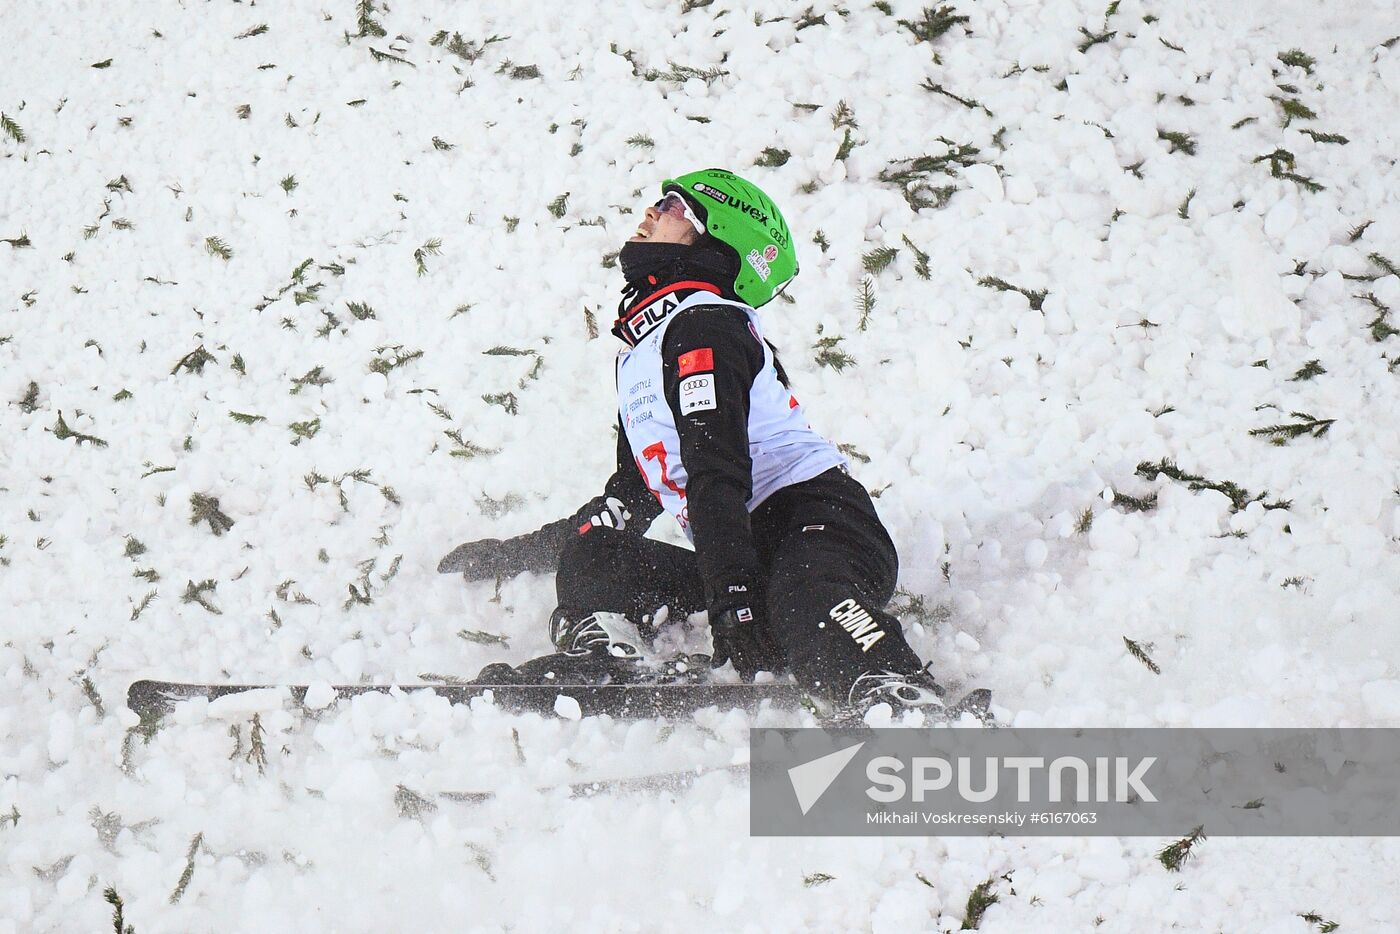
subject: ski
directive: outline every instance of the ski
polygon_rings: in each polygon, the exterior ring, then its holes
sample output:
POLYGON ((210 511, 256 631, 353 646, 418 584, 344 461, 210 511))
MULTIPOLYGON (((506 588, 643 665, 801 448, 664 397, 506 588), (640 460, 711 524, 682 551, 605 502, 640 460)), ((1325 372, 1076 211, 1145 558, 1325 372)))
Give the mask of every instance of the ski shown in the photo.
MULTIPOLYGON (((640 719, 688 715, 709 707, 753 710, 766 701, 775 707, 793 709, 802 706, 807 695, 799 686, 787 683, 746 684, 740 683, 686 682, 682 683, 544 684, 426 684, 332 685, 336 700, 374 693, 430 692, 459 705, 489 695, 497 706, 513 712, 535 712, 553 716, 562 697, 577 702, 579 716, 607 715, 619 719, 640 719)), ((210 700, 261 690, 287 691, 296 704, 302 705, 310 685, 188 683, 142 679, 129 685, 126 705, 142 719, 158 717, 170 712, 178 702, 199 698, 210 700)), ((949 707, 939 719, 958 720, 965 713, 991 724, 990 706, 991 692, 977 688, 949 707)))
MULTIPOLYGON (((780 683, 753 684, 700 682, 696 683, 575 685, 551 683, 539 684, 393 684, 332 686, 338 700, 372 693, 409 692, 430 692, 459 705, 489 694, 497 706, 515 712, 536 712, 552 716, 561 697, 576 701, 581 716, 607 715, 619 719, 639 719, 688 715, 707 707, 755 709, 766 700, 777 707, 797 708, 806 694, 797 685, 780 683)), ((139 716, 146 718, 168 713, 177 702, 199 698, 214 699, 260 690, 286 690, 298 705, 303 704, 309 685, 183 683, 157 680, 139 680, 129 686, 126 705, 139 716)))
MULTIPOLYGON (((735 765, 704 767, 649 773, 632 776, 578 781, 566 783, 535 786, 535 792, 544 793, 567 789, 570 798, 583 798, 612 794, 676 792, 686 790, 701 778, 716 774, 748 777, 749 765, 744 763, 735 765)), ((493 790, 477 791, 446 791, 437 793, 441 799, 462 803, 479 803, 496 799, 501 792, 493 790)))

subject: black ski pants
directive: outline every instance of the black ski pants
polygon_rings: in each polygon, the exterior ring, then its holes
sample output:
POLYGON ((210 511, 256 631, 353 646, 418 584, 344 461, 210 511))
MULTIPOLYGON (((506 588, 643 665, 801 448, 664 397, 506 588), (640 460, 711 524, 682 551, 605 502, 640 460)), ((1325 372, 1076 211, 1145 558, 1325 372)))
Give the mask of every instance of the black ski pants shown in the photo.
MULTIPOLYGON (((769 627, 784 657, 773 661, 774 670, 789 668, 803 686, 843 702, 853 682, 863 673, 882 669, 911 674, 923 665, 906 643, 898 620, 883 610, 893 594, 898 567, 897 553, 865 489, 841 469, 834 468, 811 480, 780 489, 751 514, 752 532, 762 567, 769 627)), ((561 555, 556 585, 560 612, 572 617, 600 611, 622 613, 637 622, 665 605, 673 617, 705 610, 709 599, 694 552, 626 531, 598 528, 569 541, 561 555)))

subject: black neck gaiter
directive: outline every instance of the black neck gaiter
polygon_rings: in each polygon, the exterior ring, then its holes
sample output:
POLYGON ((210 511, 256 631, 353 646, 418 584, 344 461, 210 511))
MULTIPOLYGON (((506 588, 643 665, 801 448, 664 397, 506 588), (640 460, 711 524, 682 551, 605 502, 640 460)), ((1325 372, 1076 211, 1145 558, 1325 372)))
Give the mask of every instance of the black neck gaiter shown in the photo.
POLYGON ((639 241, 625 243, 618 257, 625 281, 623 300, 619 308, 620 316, 636 300, 674 283, 689 280, 699 281, 714 285, 726 299, 739 300, 733 291, 733 284, 738 272, 737 260, 732 252, 706 239, 694 245, 639 241))

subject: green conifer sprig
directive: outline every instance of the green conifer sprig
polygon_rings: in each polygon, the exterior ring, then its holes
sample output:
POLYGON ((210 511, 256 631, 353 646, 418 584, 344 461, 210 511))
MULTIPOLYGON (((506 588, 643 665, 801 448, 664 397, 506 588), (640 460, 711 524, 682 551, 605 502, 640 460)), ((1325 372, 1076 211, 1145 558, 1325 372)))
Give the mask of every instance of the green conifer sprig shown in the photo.
POLYGON ((487 456, 499 453, 499 449, 495 449, 482 446, 463 438, 460 430, 451 430, 443 432, 457 446, 449 452, 450 456, 466 459, 470 459, 481 456, 487 456))
POLYGON ((1266 493, 1254 494, 1230 481, 1216 481, 1184 471, 1169 459, 1164 458, 1156 463, 1143 461, 1136 466, 1136 475, 1150 481, 1163 475, 1175 481, 1186 483, 1190 491, 1211 490, 1222 493, 1230 499, 1233 511, 1241 511, 1253 502, 1260 502, 1266 510, 1291 508, 1291 501, 1285 500, 1265 501, 1266 493))
POLYGON ((1103 32, 1097 34, 1080 25, 1079 32, 1086 38, 1077 46, 1079 53, 1086 53, 1094 46, 1098 44, 1107 43, 1117 35, 1117 31, 1109 31, 1105 29, 1103 32))
MULTIPOLYGON (((857 146, 864 144, 865 140, 856 140, 849 126, 843 130, 843 139, 839 146, 835 157, 837 161, 844 161, 857 146)), ((807 183, 813 186, 807 194, 815 190, 815 182, 807 183)))
POLYGON ((375 61, 382 62, 391 62, 405 64, 416 68, 416 64, 407 59, 392 53, 382 51, 373 47, 368 47, 368 50, 375 61))
POLYGON ((1251 162, 1257 163, 1267 160, 1270 164, 1271 175, 1276 178, 1281 178, 1293 181, 1309 191, 1314 193, 1324 190, 1323 186, 1309 178, 1292 171, 1296 164, 1296 158, 1290 151, 1279 148, 1255 158, 1251 162))
POLYGON ((1377 315, 1367 326, 1374 341, 1379 343, 1394 335, 1400 334, 1400 331, 1388 323, 1391 309, 1379 300, 1374 293, 1366 293, 1357 297, 1366 301, 1377 310, 1377 315))
POLYGON ((922 42, 933 43, 958 24, 970 22, 969 16, 959 15, 951 5, 943 5, 937 8, 927 7, 922 10, 920 19, 914 20, 896 19, 897 24, 908 31, 914 36, 916 44, 922 42))
POLYGON ((299 445, 302 440, 310 440, 318 434, 321 428, 321 419, 317 417, 309 420, 291 423, 287 426, 296 438, 290 443, 294 446, 299 445))
MULTIPOLYGON (((453 32, 451 38, 444 46, 445 51, 458 57, 469 64, 473 63, 483 56, 490 45, 504 41, 508 37, 493 35, 479 43, 466 40, 457 32, 453 32)), ((442 31, 433 37, 433 45, 442 44, 442 37, 446 37, 446 31, 442 31)))
POLYGON ((0 112, 0 129, 16 143, 23 143, 27 141, 27 137, 20 125, 5 113, 0 112))
POLYGON ((1309 414, 1295 411, 1289 414, 1300 421, 1293 423, 1282 423, 1249 430, 1249 435, 1267 437, 1274 446, 1284 446, 1291 440, 1307 434, 1318 439, 1327 433, 1335 419, 1319 419, 1309 414))
POLYGON ((516 396, 513 392, 482 394, 481 399, 489 404, 501 406, 508 414, 513 416, 518 414, 518 400, 516 396))
POLYGON ((250 748, 245 757, 245 761, 256 766, 260 775, 265 774, 267 763, 265 736, 265 730, 261 723, 260 713, 254 713, 250 727, 250 748))
POLYGON ((843 443, 837 445, 839 451, 844 455, 863 464, 870 464, 871 458, 865 454, 852 444, 843 443))
POLYGON ((903 242, 908 246, 915 256, 915 262, 914 266, 915 272, 919 277, 926 280, 930 278, 931 274, 929 263, 930 258, 929 254, 923 251, 912 242, 907 235, 902 235, 903 242))
POLYGON ((139 603, 135 605, 130 615, 130 621, 136 621, 157 597, 158 591, 153 589, 146 594, 139 603))
POLYGON ((222 615, 222 611, 212 603, 207 595, 217 589, 217 583, 211 579, 206 579, 197 584, 193 580, 188 580, 186 589, 181 598, 181 603, 195 603, 215 615, 222 615))
POLYGON ((26 232, 22 232, 17 238, 6 238, 2 240, 15 249, 28 248, 32 248, 32 243, 26 232))
POLYGON ((899 249, 894 247, 880 247, 862 255, 862 265, 866 272, 877 276, 891 265, 899 253, 899 249))
POLYGON ((1190 205, 1198 190, 1193 188, 1188 193, 1178 208, 1178 216, 1183 219, 1189 219, 1189 211, 1190 205))
POLYGON ((206 250, 209 254, 217 257, 227 262, 233 257, 234 251, 220 237, 214 236, 205 238, 205 244, 206 250))
POLYGON ((509 649, 510 643, 509 637, 482 631, 463 629, 457 633, 459 638, 471 643, 490 646, 501 646, 509 649))
POLYGON ((430 799, 414 791, 403 784, 399 784, 396 788, 394 802, 401 817, 415 819, 437 810, 437 804, 430 799))
POLYGON ((1316 119, 1318 115, 1303 103, 1295 98, 1289 98, 1277 96, 1270 97, 1279 106, 1283 116, 1282 127, 1287 128, 1296 119, 1316 119))
POLYGON ((189 521, 191 525, 197 525, 202 522, 207 522, 212 533, 216 536, 220 536, 234 526, 234 521, 221 511, 218 498, 207 494, 195 493, 190 496, 191 513, 189 521))
POLYGON ((505 74, 513 80, 525 80, 541 78, 542 74, 537 66, 533 64, 525 65, 516 65, 507 58, 497 69, 496 74, 505 74))
POLYGON ((113 906, 112 924, 114 934, 135 934, 134 926, 125 924, 124 917, 124 901, 113 886, 107 886, 104 891, 104 900, 113 906))
POLYGON ((232 410, 228 413, 231 418, 240 423, 247 425, 252 425, 258 422, 267 420, 265 416, 254 414, 237 412, 232 410))
POLYGON ((306 386, 320 387, 335 382, 333 378, 323 372, 323 367, 319 365, 314 367, 302 376, 291 380, 292 386, 288 394, 297 395, 306 386))
POLYGON ((1303 381, 1310 380, 1319 375, 1325 374, 1328 371, 1321 365, 1319 359, 1308 360, 1288 381, 1303 381))
POLYGON ((986 276, 979 279, 977 283, 980 286, 994 289, 998 291, 1013 291, 1018 292, 1027 298, 1031 308, 1035 310, 1041 310, 1045 299, 1049 295, 1048 290, 1036 290, 1028 289, 1014 285, 998 277, 992 276, 986 276))
POLYGON ((1161 669, 1153 660, 1148 653, 1152 645, 1144 645, 1124 636, 1123 640, 1130 655, 1139 661, 1154 674, 1161 675, 1161 669))
POLYGON ((978 930, 985 913, 989 908, 999 902, 999 896, 992 891, 996 879, 989 878, 973 888, 966 901, 964 915, 960 930, 978 930))
POLYGON ((194 874, 196 856, 203 842, 203 832, 195 833, 190 843, 187 852, 186 864, 175 888, 169 898, 169 904, 177 904, 183 896, 194 874))
POLYGON ((1339 134, 1327 133, 1320 132, 1309 129, 1302 129, 1301 133, 1308 136, 1318 143, 1323 144, 1335 144, 1346 145, 1350 142, 1349 138, 1339 134))
POLYGON ((839 101, 834 110, 831 118, 833 128, 838 129, 844 127, 851 129, 859 129, 853 110, 844 99, 839 101))
POLYGON ((182 369, 190 373, 202 374, 204 366, 210 363, 217 364, 217 359, 205 349, 202 344, 183 356, 174 367, 171 372, 172 376, 178 374, 182 369))
POLYGON ((1304 913, 1300 913, 1298 916, 1311 925, 1317 925, 1319 934, 1332 934, 1340 928, 1340 923, 1325 919, 1321 915, 1315 911, 1309 911, 1304 913))
POLYGON ((254 37, 264 34, 270 30, 268 24, 259 24, 233 37, 236 39, 242 39, 254 37))
POLYGON ((1299 49, 1295 48, 1278 54, 1277 58, 1283 63, 1290 66, 1301 67, 1311 76, 1313 69, 1316 63, 1316 59, 1299 49))
POLYGON ((57 422, 51 430, 56 439, 61 440, 74 439, 79 446, 86 441, 96 447, 108 447, 108 442, 95 436, 73 431, 65 422, 61 409, 57 416, 57 422))
POLYGON ((1367 257, 1370 262, 1384 270, 1387 275, 1394 276, 1400 276, 1400 266, 1383 255, 1377 252, 1371 252, 1367 257))
POLYGON ((488 518, 497 518, 515 511, 525 504, 525 498, 513 492, 509 492, 502 499, 495 499, 488 495, 483 495, 475 500, 482 514, 488 518))
POLYGON ((425 276, 428 271, 425 260, 427 256, 435 256, 440 255, 442 242, 439 238, 431 238, 414 251, 414 257, 418 276, 425 276))
POLYGON ((1112 505, 1130 513, 1151 511, 1158 506, 1158 495, 1155 491, 1143 497, 1138 497, 1113 489, 1113 500, 1112 505))
POLYGON ((987 107, 977 100, 963 97, 949 90, 943 85, 935 82, 929 77, 919 86, 929 92, 949 98, 964 107, 971 110, 981 110, 989 117, 995 116, 987 107))
POLYGON ((382 37, 387 35, 386 30, 373 17, 376 8, 373 0, 356 0, 356 13, 359 30, 352 38, 362 38, 367 36, 382 37))
POLYGON ((1086 507, 1080 514, 1076 521, 1074 528, 1074 532, 1080 535, 1084 535, 1091 531, 1094 520, 1094 515, 1092 507, 1086 507))
POLYGON ((859 314, 858 323, 858 330, 865 331, 877 303, 873 280, 870 275, 863 277, 857 293, 856 306, 859 314))
POLYGON ((729 72, 716 66, 712 68, 700 68, 668 61, 668 70, 664 71, 651 68, 644 69, 639 76, 647 82, 664 81, 682 84, 686 81, 695 78, 702 80, 708 85, 722 77, 728 76, 729 72))
POLYGON ((915 212, 926 207, 940 209, 948 204, 956 189, 953 185, 935 187, 931 182, 932 176, 953 174, 956 167, 975 164, 975 157, 980 151, 977 147, 966 144, 958 144, 944 137, 937 137, 938 141, 948 147, 948 152, 937 156, 926 155, 890 162, 877 176, 879 181, 901 186, 906 201, 915 212))
POLYGON ((976 161, 973 157, 981 151, 975 146, 957 143, 940 136, 937 140, 947 146, 949 151, 940 155, 925 155, 890 162, 877 176, 882 183, 905 184, 926 180, 930 175, 950 172, 954 167, 971 165, 976 161))
POLYGON ((655 142, 651 137, 641 134, 636 134, 626 140, 626 144, 633 147, 651 149, 655 147, 655 142))
POLYGON ((563 192, 547 205, 547 209, 552 216, 556 218, 562 218, 567 209, 570 192, 563 192))
POLYGON ((759 167, 773 168, 782 166, 788 162, 791 157, 791 151, 770 147, 764 149, 754 164, 759 167))
POLYGON ((404 350, 404 345, 393 345, 376 348, 374 352, 377 356, 369 363, 369 371, 385 375, 424 356, 424 350, 404 350))
POLYGON ((1207 839, 1203 831, 1203 826, 1197 826, 1186 836, 1165 845, 1157 854, 1157 859, 1168 871, 1179 872, 1183 864, 1194 855, 1194 847, 1207 839))
POLYGON ((1189 156, 1196 156, 1196 142, 1194 138, 1186 133, 1178 131, 1170 131, 1158 128, 1157 138, 1170 143, 1169 153, 1182 152, 1189 156))
POLYGON ((839 373, 852 366, 856 366, 856 359, 837 346, 845 338, 838 336, 820 337, 813 347, 816 351, 815 362, 820 366, 831 368, 839 373))

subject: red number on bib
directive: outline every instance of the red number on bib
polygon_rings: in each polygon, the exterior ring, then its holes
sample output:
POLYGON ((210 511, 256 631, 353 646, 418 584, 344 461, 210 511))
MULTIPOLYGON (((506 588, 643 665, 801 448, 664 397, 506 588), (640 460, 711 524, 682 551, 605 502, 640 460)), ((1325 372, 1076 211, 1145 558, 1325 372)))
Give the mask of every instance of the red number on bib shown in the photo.
MULTIPOLYGON (((657 442, 643 449, 643 456, 648 460, 654 460, 659 461, 662 484, 684 500, 687 492, 670 479, 668 472, 667 453, 663 442, 657 442)), ((652 488, 646 476, 646 471, 642 469, 643 476, 648 488, 660 502, 661 498, 659 492, 652 488)), ((638 463, 639 469, 643 466, 638 463)))

